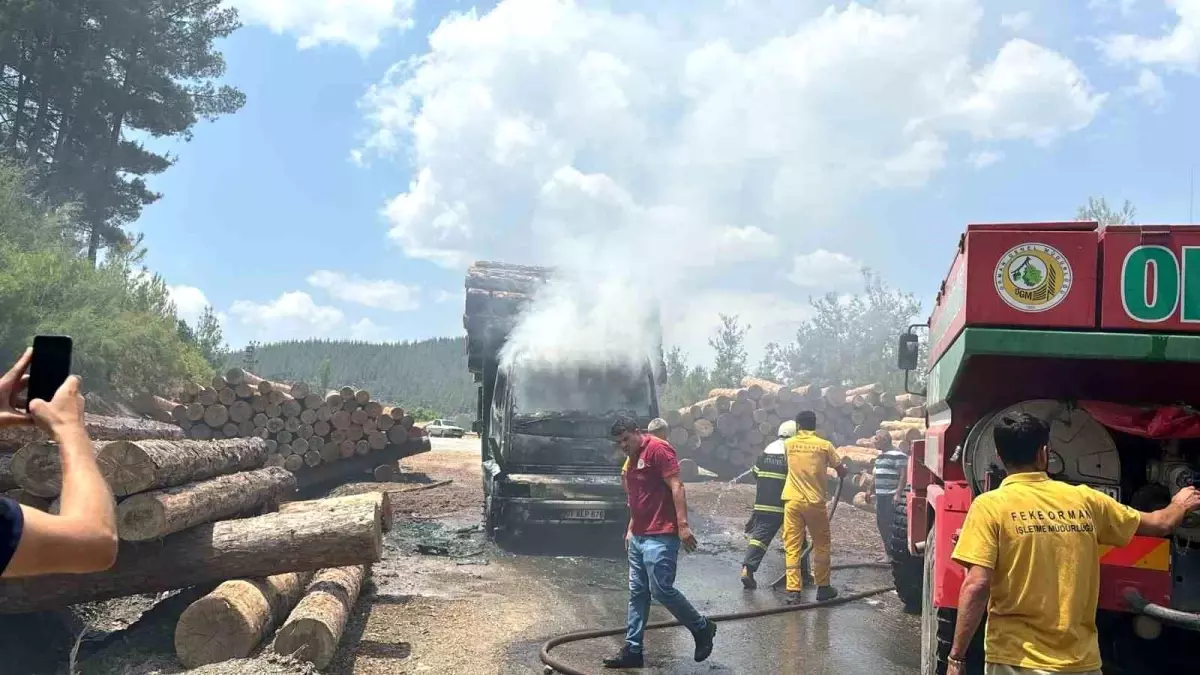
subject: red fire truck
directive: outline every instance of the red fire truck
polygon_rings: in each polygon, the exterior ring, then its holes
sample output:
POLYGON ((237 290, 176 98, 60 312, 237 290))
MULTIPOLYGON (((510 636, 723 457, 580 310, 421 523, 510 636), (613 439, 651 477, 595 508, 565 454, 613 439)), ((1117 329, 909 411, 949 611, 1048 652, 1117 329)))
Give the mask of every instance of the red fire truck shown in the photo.
MULTIPOLYGON (((1200 226, 1100 226, 1091 222, 970 225, 960 239, 954 260, 938 294, 928 328, 929 353, 925 392, 928 430, 923 440, 914 442, 889 548, 898 593, 910 610, 922 614, 922 675, 944 674, 964 569, 949 559, 973 497, 998 486, 1005 474, 992 440, 992 427, 1003 414, 1021 409, 1048 421, 1051 429, 1049 472, 1054 479, 1090 486, 1145 512, 1164 507, 1176 491, 1200 478, 1200 413, 1190 406, 1200 405, 1200 226)), ((1106 673, 1195 672, 1196 657, 1184 641, 1200 627, 1200 518, 1193 513, 1171 539, 1136 536, 1129 546, 1102 552, 1098 624, 1106 673)), ((915 326, 900 338, 900 367, 908 372, 916 367, 918 346, 915 326)), ((982 628, 971 648, 969 673, 983 673, 982 628)))

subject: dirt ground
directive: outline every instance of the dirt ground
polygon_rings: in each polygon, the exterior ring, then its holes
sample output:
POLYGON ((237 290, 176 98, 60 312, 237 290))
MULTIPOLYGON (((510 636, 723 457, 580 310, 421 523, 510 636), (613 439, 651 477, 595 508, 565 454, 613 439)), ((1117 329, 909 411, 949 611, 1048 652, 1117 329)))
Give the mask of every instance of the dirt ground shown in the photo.
MULTIPOLYGON (((404 460, 399 484, 358 483, 337 487, 330 495, 380 490, 390 491, 396 527, 384 537, 384 559, 375 565, 345 631, 335 661, 323 672, 346 675, 536 672, 536 645, 552 634, 582 627, 581 610, 611 611, 624 589, 624 570, 619 531, 568 542, 554 531, 527 543, 533 550, 516 554, 500 550, 486 541, 480 524, 482 503, 477 439, 434 439, 434 451, 404 460), (413 489, 448 479, 451 483, 426 489, 413 489), (574 554, 553 554, 564 546, 574 554)), ((173 631, 176 618, 189 603, 210 589, 197 587, 165 597, 129 598, 75 608, 71 611, 0 621, 0 673, 67 673, 72 643, 84 626, 89 628, 79 648, 76 671, 82 675, 117 673, 149 675, 189 672, 205 675, 314 673, 312 667, 276 656, 268 643, 254 658, 185 671, 173 658, 173 631)), ((735 560, 746 543, 742 529, 753 500, 753 486, 695 482, 687 487, 690 515, 704 550, 735 560)), ((834 562, 884 559, 873 516, 842 502, 834 526, 834 562)))

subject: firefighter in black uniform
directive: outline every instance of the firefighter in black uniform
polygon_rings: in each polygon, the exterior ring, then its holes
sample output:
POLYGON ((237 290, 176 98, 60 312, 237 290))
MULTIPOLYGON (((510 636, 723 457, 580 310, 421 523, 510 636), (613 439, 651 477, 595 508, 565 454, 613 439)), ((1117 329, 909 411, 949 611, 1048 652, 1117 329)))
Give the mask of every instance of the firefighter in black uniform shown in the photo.
MULTIPOLYGON (((758 586, 754 576, 771 542, 782 526, 784 510, 781 496, 788 473, 784 441, 796 435, 797 424, 790 420, 782 423, 778 429, 778 438, 769 445, 759 457, 752 471, 758 484, 752 515, 746 526, 749 541, 741 573, 741 580, 745 589, 753 589, 758 586)), ((801 572, 805 584, 813 583, 810 567, 810 555, 806 554, 801 561, 801 572)))

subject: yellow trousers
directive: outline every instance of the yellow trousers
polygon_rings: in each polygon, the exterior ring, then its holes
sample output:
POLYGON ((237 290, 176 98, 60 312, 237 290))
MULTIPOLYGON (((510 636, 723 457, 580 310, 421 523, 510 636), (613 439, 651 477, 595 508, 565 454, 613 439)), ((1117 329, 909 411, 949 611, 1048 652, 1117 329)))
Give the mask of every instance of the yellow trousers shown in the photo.
POLYGON ((784 507, 783 540, 786 558, 786 587, 789 592, 799 592, 803 589, 800 565, 802 545, 806 529, 812 541, 812 563, 815 582, 817 586, 830 586, 830 558, 831 538, 829 521, 825 505, 788 500, 784 507))

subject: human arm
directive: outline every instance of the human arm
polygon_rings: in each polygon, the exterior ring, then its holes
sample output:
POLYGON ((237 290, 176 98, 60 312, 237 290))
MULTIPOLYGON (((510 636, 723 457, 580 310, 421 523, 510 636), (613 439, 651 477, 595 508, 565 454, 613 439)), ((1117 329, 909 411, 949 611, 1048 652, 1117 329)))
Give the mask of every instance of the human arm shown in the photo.
POLYGON ((986 612, 991 589, 993 570, 981 565, 971 565, 962 584, 959 595, 957 616, 951 649, 949 653, 950 662, 946 675, 959 675, 963 672, 968 648, 986 612))
POLYGON ((23 506, 24 532, 13 556, 3 573, 3 577, 19 577, 57 573, 83 573, 106 570, 115 563, 117 549, 114 498, 96 463, 92 444, 84 425, 84 400, 79 390, 79 377, 71 376, 60 388, 50 402, 35 400, 30 402, 30 412, 37 424, 49 432, 58 445, 62 467, 62 491, 58 516, 23 506))
POLYGON ((985 614, 990 593, 993 573, 998 560, 1000 528, 999 520, 985 495, 971 504, 951 558, 968 570, 960 592, 958 614, 952 643, 949 655, 952 660, 948 675, 962 672, 962 665, 955 665, 954 661, 965 661, 970 644, 985 614))
POLYGON ((826 453, 828 465, 835 471, 839 478, 843 478, 847 475, 848 470, 832 443, 828 443, 826 449, 826 453))
POLYGON ((678 472, 663 478, 670 489, 675 509, 678 531, 678 535, 686 551, 691 552, 697 548, 698 543, 688 523, 686 495, 683 482, 680 478, 678 472))
POLYGON ((1200 507, 1200 492, 1191 486, 1183 488, 1175 494, 1170 503, 1166 507, 1150 513, 1141 513, 1136 530, 1136 535, 1165 537, 1171 535, 1180 525, 1187 514, 1200 507))

